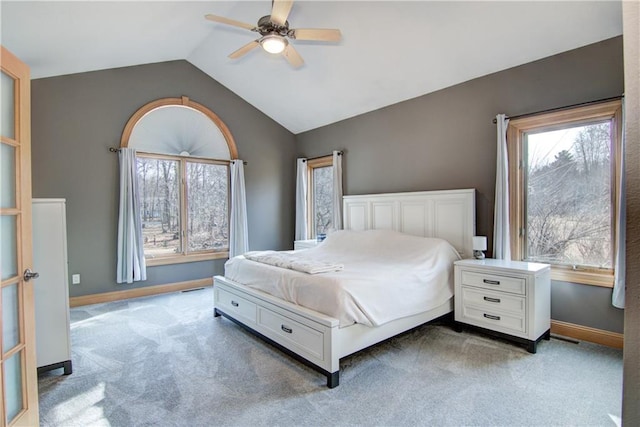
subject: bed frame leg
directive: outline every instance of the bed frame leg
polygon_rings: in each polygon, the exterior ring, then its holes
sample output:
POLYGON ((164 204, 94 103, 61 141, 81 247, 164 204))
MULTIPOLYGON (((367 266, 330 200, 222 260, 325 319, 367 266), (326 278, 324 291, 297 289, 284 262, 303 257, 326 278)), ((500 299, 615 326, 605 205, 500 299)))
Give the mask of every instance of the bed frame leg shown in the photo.
POLYGON ((331 373, 327 374, 327 387, 331 389, 337 387, 339 384, 339 371, 338 371, 331 373))

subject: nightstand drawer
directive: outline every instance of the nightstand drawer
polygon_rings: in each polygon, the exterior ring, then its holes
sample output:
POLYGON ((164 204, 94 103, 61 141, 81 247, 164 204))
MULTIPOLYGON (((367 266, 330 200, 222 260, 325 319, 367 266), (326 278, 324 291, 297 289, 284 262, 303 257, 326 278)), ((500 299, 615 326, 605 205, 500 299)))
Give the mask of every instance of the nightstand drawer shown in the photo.
POLYGON ((526 284, 526 280, 523 278, 504 276, 485 273, 466 271, 461 271, 461 279, 462 285, 474 286, 503 292, 508 292, 525 295, 526 284))
POLYGON ((496 310, 507 311, 524 316, 525 314, 526 300, 524 297, 520 297, 497 292, 485 291, 476 288, 462 287, 462 304, 466 306, 468 305, 472 305, 485 310, 496 310))
POLYGON ((500 311, 484 310, 474 307, 465 305, 463 308, 463 316, 462 321, 466 321, 477 326, 485 327, 489 329, 495 329, 497 327, 522 333, 526 332, 526 324, 525 317, 512 314, 507 314, 500 311))
POLYGON ((233 317, 239 316, 245 321, 249 320, 252 324, 256 322, 256 314, 257 306, 252 302, 219 288, 214 289, 216 300, 216 305, 229 315, 233 317))

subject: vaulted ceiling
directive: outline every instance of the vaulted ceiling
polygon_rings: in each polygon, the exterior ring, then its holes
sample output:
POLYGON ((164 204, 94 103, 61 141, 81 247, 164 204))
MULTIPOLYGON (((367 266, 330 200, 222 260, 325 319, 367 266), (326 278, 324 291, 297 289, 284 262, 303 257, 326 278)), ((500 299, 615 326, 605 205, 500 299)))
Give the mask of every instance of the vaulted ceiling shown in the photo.
POLYGON ((293 68, 281 57, 256 49, 238 60, 228 59, 229 54, 258 36, 244 29, 204 20, 204 15, 210 13, 252 24, 271 11, 271 1, 121 1, 117 2, 79 1, 1 1, 1 43, 31 67, 32 79, 179 59, 188 61, 295 134, 329 124, 478 77, 622 34, 621 2, 617 0, 601 1, 306 1, 295 1, 288 19, 292 28, 339 28, 343 39, 338 43, 295 41, 291 42, 306 63, 300 68, 293 68))

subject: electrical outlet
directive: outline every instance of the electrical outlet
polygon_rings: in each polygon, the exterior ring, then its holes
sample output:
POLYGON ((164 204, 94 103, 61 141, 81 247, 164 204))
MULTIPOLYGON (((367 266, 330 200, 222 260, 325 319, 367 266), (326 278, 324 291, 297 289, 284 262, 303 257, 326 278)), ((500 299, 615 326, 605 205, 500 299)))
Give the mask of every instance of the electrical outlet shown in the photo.
POLYGON ((80 274, 73 274, 72 277, 72 284, 80 284, 80 274))

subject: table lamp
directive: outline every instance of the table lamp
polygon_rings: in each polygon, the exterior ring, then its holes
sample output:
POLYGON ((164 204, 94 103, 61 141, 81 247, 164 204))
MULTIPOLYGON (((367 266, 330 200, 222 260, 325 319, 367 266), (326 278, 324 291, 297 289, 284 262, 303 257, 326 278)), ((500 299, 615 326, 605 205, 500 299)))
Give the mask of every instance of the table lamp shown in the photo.
POLYGON ((486 236, 473 236, 473 254, 474 258, 479 259, 484 259, 485 257, 484 251, 487 249, 487 240, 486 236))

